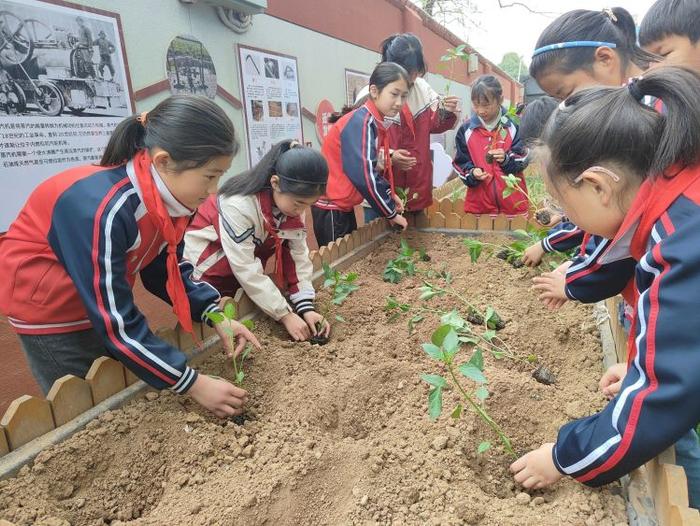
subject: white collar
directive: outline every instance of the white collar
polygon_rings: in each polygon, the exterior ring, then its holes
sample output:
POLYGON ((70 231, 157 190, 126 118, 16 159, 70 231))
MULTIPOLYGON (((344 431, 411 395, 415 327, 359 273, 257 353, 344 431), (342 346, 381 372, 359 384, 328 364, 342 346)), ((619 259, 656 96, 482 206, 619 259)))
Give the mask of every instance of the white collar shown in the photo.
MULTIPOLYGON (((177 217, 192 216, 194 212, 181 203, 174 197, 165 184, 160 175, 151 163, 151 174, 168 213, 172 217, 177 217)), ((128 175, 142 202, 143 202, 142 192, 136 176, 132 160, 129 160, 126 167, 128 175)))

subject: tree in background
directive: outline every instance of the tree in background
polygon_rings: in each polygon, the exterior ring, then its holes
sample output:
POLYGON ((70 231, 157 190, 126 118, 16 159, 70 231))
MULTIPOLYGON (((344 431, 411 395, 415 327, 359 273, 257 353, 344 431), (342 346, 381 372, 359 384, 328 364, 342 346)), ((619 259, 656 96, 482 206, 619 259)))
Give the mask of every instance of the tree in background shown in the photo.
POLYGON ((498 66, 501 69, 514 79, 520 81, 523 77, 527 75, 528 69, 521 56, 514 52, 509 52, 504 55, 498 66))

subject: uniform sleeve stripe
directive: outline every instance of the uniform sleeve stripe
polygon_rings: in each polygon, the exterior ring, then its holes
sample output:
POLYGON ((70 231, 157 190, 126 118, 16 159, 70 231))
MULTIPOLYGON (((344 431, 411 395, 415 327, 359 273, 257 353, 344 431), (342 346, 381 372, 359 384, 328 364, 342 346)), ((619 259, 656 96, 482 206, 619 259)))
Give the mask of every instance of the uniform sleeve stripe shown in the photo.
POLYGON ((135 189, 128 190, 117 200, 108 212, 104 229, 101 233, 101 222, 108 204, 119 190, 128 183, 130 179, 126 178, 113 187, 103 200, 96 213, 93 228, 93 237, 92 256, 94 272, 94 279, 93 283, 98 311, 102 317, 108 337, 116 347, 125 355, 140 366, 170 385, 177 381, 148 363, 130 349, 124 342, 130 344, 150 360, 156 363, 176 378, 180 378, 181 373, 147 350, 141 343, 130 338, 125 331, 123 318, 116 307, 112 283, 112 274, 111 265, 112 247, 111 230, 114 218, 116 214, 130 196, 136 193, 135 189), (105 305, 100 285, 102 263, 104 267, 106 291, 109 309, 105 309, 105 305), (100 263, 99 245, 101 234, 104 234, 105 252, 100 263), (117 322, 120 339, 114 332, 113 321, 117 322))
POLYGON ((368 140, 372 137, 372 130, 371 126, 372 120, 371 115, 368 113, 363 124, 364 131, 363 132, 362 139, 363 143, 362 148, 366 155, 365 162, 363 162, 363 166, 366 185, 373 199, 377 204, 379 208, 383 210, 387 215, 392 213, 391 209, 388 206, 382 199, 376 185, 376 180, 373 175, 371 156, 372 140, 368 140))
MULTIPOLYGON (((640 331, 635 340, 637 351, 634 362, 640 376, 644 379, 644 370, 648 373, 648 387, 634 396, 626 426, 619 446, 613 455, 599 467, 577 478, 581 482, 586 482, 611 469, 622 459, 628 450, 634 437, 642 408, 644 399, 658 388, 658 381, 654 370, 655 362, 656 327, 659 309, 659 295, 661 282, 672 266, 664 259, 661 253, 661 245, 657 245, 652 249, 651 256, 664 268, 661 272, 656 268, 649 265, 644 256, 639 262, 643 269, 655 276, 652 284, 648 292, 650 307, 649 315, 644 317, 644 305, 647 295, 647 291, 640 295, 638 302, 638 319, 640 323, 640 331), (639 364, 643 356, 646 363, 643 370, 639 364), (640 352, 640 347, 643 340, 645 341, 644 352, 640 352)), ((613 413, 613 426, 617 427, 617 420, 629 396, 620 396, 613 413)), ((636 385, 627 387, 630 392, 636 385)))

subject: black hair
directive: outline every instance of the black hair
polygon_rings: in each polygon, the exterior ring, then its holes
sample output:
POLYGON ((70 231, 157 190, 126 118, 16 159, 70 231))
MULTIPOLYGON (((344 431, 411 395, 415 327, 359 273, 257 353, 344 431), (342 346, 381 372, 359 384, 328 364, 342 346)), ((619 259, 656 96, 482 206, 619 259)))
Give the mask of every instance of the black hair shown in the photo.
POLYGON ((234 195, 251 195, 270 187, 270 180, 273 175, 279 175, 281 192, 299 196, 310 197, 324 195, 328 176, 328 166, 326 161, 320 153, 312 148, 306 147, 292 140, 285 140, 274 145, 254 167, 227 180, 219 190, 219 194, 228 197, 234 195))
POLYGON ((495 76, 491 75, 482 75, 471 85, 471 100, 488 104, 496 100, 500 100, 503 95, 503 90, 501 84, 495 76))
POLYGON ((598 87, 581 90, 567 99, 564 107, 556 110, 546 125, 543 137, 548 175, 553 182, 564 178, 571 184, 582 172, 595 165, 626 169, 641 179, 662 174, 669 177, 670 168, 680 168, 696 163, 700 158, 700 109, 697 104, 697 95, 700 91, 700 76, 691 70, 677 67, 661 67, 649 72, 629 87, 613 88, 598 87), (647 95, 663 99, 667 111, 662 115, 640 100, 647 95))
POLYGON ((663 38, 670 35, 686 36, 694 45, 700 38, 700 3, 696 0, 658 0, 651 7, 642 20, 639 32, 639 41, 642 46, 646 46, 663 38))
POLYGON ((203 96, 177 95, 165 99, 146 115, 145 123, 141 122, 139 116, 133 115, 122 121, 113 131, 100 162, 100 166, 112 166, 122 164, 132 158, 140 149, 158 147, 166 151, 176 164, 175 169, 180 170, 201 167, 214 157, 235 155, 239 149, 232 122, 223 110, 211 100, 203 96))
POLYGON ((399 64, 391 62, 382 62, 376 66, 371 75, 369 81, 370 86, 375 85, 380 92, 390 83, 400 80, 404 80, 408 87, 409 81, 409 76, 406 70, 399 64))
POLYGON ((526 105, 520 118, 519 134, 521 139, 527 143, 536 141, 540 136, 548 120, 556 108, 558 107, 559 103, 555 98, 548 96, 542 96, 531 102, 526 105))
MULTIPOLYGON (((630 61, 645 71, 651 62, 658 61, 658 56, 647 52, 637 45, 635 22, 627 10, 617 7, 609 11, 573 10, 562 15, 552 22, 543 32, 537 41, 536 48, 558 43, 577 41, 602 41, 616 44, 615 51, 621 56, 623 67, 627 67, 630 61)), ((595 58, 596 47, 575 47, 547 51, 533 57, 528 72, 536 80, 552 67, 566 75, 580 69, 590 70, 595 58)))
POLYGON ((422 44, 419 38, 412 33, 392 34, 381 43, 382 62, 394 62, 400 65, 411 74, 416 73, 423 76, 427 70, 423 54, 422 44))

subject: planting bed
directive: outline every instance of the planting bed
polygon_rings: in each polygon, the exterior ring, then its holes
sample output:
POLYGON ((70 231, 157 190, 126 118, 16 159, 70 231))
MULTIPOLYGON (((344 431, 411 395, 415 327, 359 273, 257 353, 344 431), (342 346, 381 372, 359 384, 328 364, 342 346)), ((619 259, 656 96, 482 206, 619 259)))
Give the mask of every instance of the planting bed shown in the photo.
MULTIPOLYGON (((106 414, 66 441, 44 451, 15 478, 0 482, 0 517, 19 525, 139 524, 342 525, 396 524, 445 525, 626 525, 625 505, 618 486, 593 491, 567 479, 549 490, 523 494, 514 484, 508 469, 511 460, 487 426, 467 408, 459 421, 449 417, 458 399, 457 390, 445 391, 443 417, 432 423, 427 414, 429 385, 419 379, 422 373, 444 373, 421 349, 440 321, 428 314, 410 336, 407 327, 410 312, 391 322, 384 308, 389 295, 406 304, 449 310, 464 307, 446 296, 419 301, 424 274, 404 278, 397 284, 384 283, 381 276, 387 261, 397 255, 400 238, 394 233, 369 255, 349 269, 358 273, 360 288, 341 306, 333 309, 346 323, 335 323, 332 340, 325 346, 287 342, 282 328, 266 320, 255 328, 265 348, 246 363, 246 386, 252 398, 244 426, 212 418, 187 398, 158 392, 106 414), (494 447, 478 455, 477 446, 487 439, 494 447)), ((535 365, 484 354, 489 396, 484 404, 520 453, 554 439, 559 425, 599 409, 605 402, 596 385, 602 371, 599 338, 589 307, 568 305, 555 314, 543 309, 530 290, 531 269, 516 268, 494 257, 472 264, 460 238, 414 232, 405 236, 413 247, 425 247, 432 261, 416 263, 419 269, 447 270, 453 274, 452 286, 483 310, 492 305, 507 324, 497 334, 522 358, 533 354, 554 373, 558 383, 545 386, 531 378, 535 365)), ((231 378, 232 369, 218 353, 199 367, 205 372, 231 378)), ((459 363, 468 359, 472 350, 466 349, 456 356, 459 363)))

